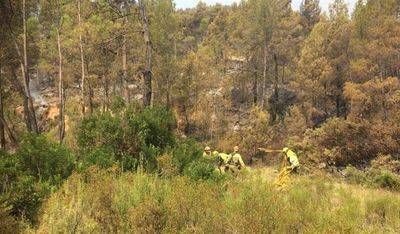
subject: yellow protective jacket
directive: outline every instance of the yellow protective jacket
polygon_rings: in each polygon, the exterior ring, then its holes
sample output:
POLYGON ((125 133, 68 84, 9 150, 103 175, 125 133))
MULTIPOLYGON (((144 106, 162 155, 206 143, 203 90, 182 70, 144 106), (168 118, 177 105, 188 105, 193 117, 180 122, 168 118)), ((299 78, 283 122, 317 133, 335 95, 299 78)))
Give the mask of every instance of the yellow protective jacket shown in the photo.
POLYGON ((223 153, 219 153, 218 156, 223 163, 226 164, 229 162, 230 156, 230 155, 223 153))
POLYGON ((292 150, 288 150, 286 153, 286 155, 290 164, 291 167, 294 168, 298 167, 300 166, 298 158, 296 154, 292 150))
POLYGON ((213 157, 212 153, 208 154, 205 152, 203 152, 203 157, 207 159, 212 159, 213 157))
POLYGON ((245 167, 245 165, 240 154, 238 153, 233 153, 235 154, 231 155, 230 154, 229 163, 235 166, 239 166, 243 168, 245 167))

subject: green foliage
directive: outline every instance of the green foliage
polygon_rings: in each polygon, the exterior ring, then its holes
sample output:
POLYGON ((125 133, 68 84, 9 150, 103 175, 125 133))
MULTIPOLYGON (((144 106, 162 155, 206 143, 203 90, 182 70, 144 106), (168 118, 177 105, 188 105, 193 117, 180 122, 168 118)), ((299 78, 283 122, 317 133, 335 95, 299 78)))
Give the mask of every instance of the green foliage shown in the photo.
POLYGON ((21 171, 20 165, 18 157, 15 157, 15 155, 12 155, 2 151, 0 151, 0 177, 2 182, 1 184, 1 188, 0 193, 4 193, 11 189, 11 187, 21 171))
POLYGON ((193 140, 189 139, 190 140, 185 140, 181 141, 176 145, 172 151, 172 158, 173 162, 178 169, 181 174, 187 166, 188 167, 192 162, 193 162, 199 159, 202 155, 202 150, 200 146, 193 140))
POLYGON ((210 179, 214 176, 214 172, 215 168, 214 164, 208 160, 202 158, 202 150, 198 143, 191 139, 187 139, 183 140, 179 140, 173 148, 168 150, 169 152, 158 159, 158 169, 162 176, 168 177, 172 175, 184 174, 195 180, 201 179, 206 180, 210 179))
POLYGON ((58 144, 47 140, 45 136, 39 135, 25 135, 19 148, 15 154, 0 153, 0 175, 2 179, 2 183, 0 199, 8 206, 12 215, 16 217, 24 217, 31 222, 35 222, 39 208, 48 195, 58 187, 71 173, 74 168, 75 159, 70 151, 58 144))
POLYGON ((114 113, 120 113, 126 106, 126 104, 123 98, 119 96, 113 98, 111 103, 110 106, 110 110, 114 113))
POLYGON ((378 187, 383 188, 384 188, 396 191, 400 191, 400 176, 387 171, 381 171, 379 174, 374 176, 373 181, 378 187))
POLYGON ((131 137, 135 136, 138 141, 143 145, 149 146, 151 145, 161 149, 163 149, 174 144, 175 140, 172 130, 174 129, 175 125, 175 120, 170 110, 164 107, 154 107, 152 108, 147 108, 137 114, 133 114, 128 112, 126 117, 127 121, 128 129, 127 135, 128 133, 131 137))
POLYGON ((166 108, 157 107, 140 110, 134 107, 130 107, 121 115, 116 114, 104 113, 87 117, 83 119, 77 128, 77 140, 84 164, 91 165, 98 163, 104 167, 108 167, 115 163, 119 162, 121 166, 124 170, 135 170, 140 166, 148 171, 154 171, 157 167, 156 158, 168 148, 174 147, 175 139, 173 132, 175 125, 175 121, 171 112, 166 108))
POLYGON ((350 183, 357 184, 362 184, 366 185, 369 184, 369 179, 366 174, 366 173, 352 166, 348 166, 347 168, 346 166, 345 172, 344 170, 346 180, 350 183))
POLYGON ((77 138, 78 146, 83 150, 89 150, 94 149, 100 147, 104 147, 109 148, 115 153, 121 151, 124 143, 123 138, 123 131, 120 118, 113 116, 109 113, 102 113, 104 114, 95 115, 84 118, 81 122, 77 128, 78 129, 77 138))
POLYGON ((220 173, 216 170, 215 166, 212 164, 207 160, 199 160, 193 162, 189 164, 187 168, 185 168, 184 174, 193 180, 204 180, 202 181, 211 180, 215 180, 219 178, 220 177, 220 173))
POLYGON ((74 167, 75 158, 69 150, 63 146, 51 141, 47 140, 45 136, 39 135, 26 135, 22 141, 21 145, 16 154, 17 158, 19 158, 21 165, 21 170, 25 172, 25 173, 34 177, 38 180, 49 181, 54 184, 59 183, 70 175, 74 167))
POLYGON ((351 183, 355 184, 359 184, 370 187, 375 188, 381 188, 390 190, 395 191, 400 191, 400 176, 391 172, 385 170, 373 169, 373 168, 366 171, 362 171, 350 166, 345 169, 346 180, 351 183))
POLYGON ((96 148, 92 150, 87 152, 86 154, 82 156, 83 158, 83 164, 84 168, 87 168, 91 166, 96 165, 100 167, 101 168, 108 168, 113 166, 115 162, 116 161, 112 151, 107 149, 108 148, 96 148))
POLYGON ((19 217, 24 217, 28 220, 32 222, 37 222, 37 215, 43 201, 49 196, 52 190, 55 190, 55 186, 47 182, 41 182, 32 176, 28 176, 22 175, 18 179, 10 192, 6 193, 5 196, 7 204, 11 206, 12 209, 11 212, 14 216, 19 217))

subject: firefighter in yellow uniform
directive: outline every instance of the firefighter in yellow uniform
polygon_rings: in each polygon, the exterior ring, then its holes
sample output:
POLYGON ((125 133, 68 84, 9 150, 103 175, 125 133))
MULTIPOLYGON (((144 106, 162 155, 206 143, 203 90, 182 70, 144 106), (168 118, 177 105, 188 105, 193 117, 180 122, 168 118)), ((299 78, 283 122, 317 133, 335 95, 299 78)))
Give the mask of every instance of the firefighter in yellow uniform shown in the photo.
POLYGON ((228 168, 229 170, 228 164, 229 158, 230 160, 230 155, 225 153, 218 153, 216 150, 215 152, 214 150, 213 155, 216 155, 217 159, 217 166, 221 174, 223 174, 225 173, 228 168))
POLYGON ((243 161, 242 157, 239 153, 239 147, 237 146, 234 147, 234 151, 230 156, 228 162, 228 164, 229 170, 235 174, 239 172, 241 170, 246 168, 246 166, 244 162, 243 161))
POLYGON ((229 167, 228 166, 228 162, 230 158, 230 155, 225 153, 220 153, 217 151, 215 151, 211 152, 211 148, 208 146, 206 146, 203 153, 203 158, 204 158, 213 164, 221 174, 224 174, 229 167))
POLYGON ((284 159, 289 165, 282 168, 275 182, 276 185, 280 188, 284 188, 290 181, 290 174, 298 173, 299 166, 300 166, 298 158, 295 152, 286 147, 282 150, 282 154, 283 153, 285 158, 284 159))
POLYGON ((298 169, 300 165, 299 162, 298 158, 295 152, 286 147, 282 150, 282 151, 286 157, 287 162, 288 160, 289 166, 288 165, 287 170, 290 170, 291 173, 298 173, 298 169))
POLYGON ((289 163, 289 166, 283 166, 274 184, 281 188, 286 186, 289 182, 290 178, 290 174, 297 173, 300 166, 300 164, 297 156, 295 152, 286 147, 281 150, 273 150, 269 149, 259 148, 259 150, 269 153, 277 152, 282 153, 284 157, 283 161, 284 165, 288 165, 289 163))
POLYGON ((213 156, 211 152, 211 148, 208 146, 206 146, 203 153, 203 157, 207 159, 212 159, 213 156))

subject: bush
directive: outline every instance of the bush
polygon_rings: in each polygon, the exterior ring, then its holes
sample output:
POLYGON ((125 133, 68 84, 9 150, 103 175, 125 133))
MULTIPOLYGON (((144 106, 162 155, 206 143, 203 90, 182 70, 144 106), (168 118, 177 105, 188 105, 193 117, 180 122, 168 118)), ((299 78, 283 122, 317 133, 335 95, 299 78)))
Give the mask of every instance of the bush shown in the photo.
POLYGON ((173 115, 171 111, 165 108, 161 107, 154 107, 150 108, 147 108, 137 114, 129 111, 126 113, 125 117, 127 121, 128 129, 127 136, 133 137, 137 140, 143 145, 149 146, 151 145, 161 149, 165 149, 168 146, 174 145, 175 139, 173 132, 175 125, 175 120, 173 115))
POLYGON ((385 188, 390 190, 399 191, 400 193, 400 176, 394 174, 388 171, 381 171, 379 174, 373 177, 373 183, 377 186, 381 188, 385 188))
POLYGON ((370 184, 370 180, 365 172, 359 170, 352 166, 348 166, 344 171, 345 177, 348 182, 354 184, 368 185, 370 184))
POLYGON ((398 128, 392 126, 388 126, 378 123, 373 124, 367 121, 354 122, 338 118, 331 118, 319 128, 307 131, 303 143, 303 147, 308 149, 307 156, 317 163, 323 162, 335 164, 337 166, 347 166, 348 164, 357 165, 365 165, 373 159, 381 155, 396 154, 400 146, 397 140, 398 128))
POLYGON ((388 171, 384 170, 374 169, 372 168, 364 172, 353 167, 350 166, 345 169, 345 176, 347 181, 354 184, 358 184, 375 188, 381 188, 396 191, 400 191, 400 176, 388 171))
POLYGON ((112 98, 110 106, 110 110, 114 113, 120 113, 126 106, 125 100, 121 97, 120 96, 116 96, 112 98))
POLYGON ((23 217, 35 224, 37 218, 37 214, 42 203, 50 194, 56 187, 52 185, 47 182, 37 182, 35 177, 29 176, 21 176, 15 184, 10 192, 6 194, 5 193, 6 203, 11 206, 11 215, 18 217, 23 217))
POLYGON ((61 180, 67 178, 71 173, 74 167, 74 162, 75 158, 69 150, 63 146, 48 140, 43 135, 25 135, 15 156, 19 158, 21 165, 21 170, 34 177, 38 180, 49 181, 54 184, 58 184, 62 182, 61 180))
POLYGON ((173 132, 175 121, 172 114, 168 109, 159 107, 149 108, 140 111, 135 106, 127 109, 125 113, 116 114, 104 113, 97 115, 86 117, 79 125, 77 129, 77 140, 80 152, 84 156, 82 160, 90 165, 97 162, 102 163, 102 167, 112 165, 114 160, 119 163, 124 170, 136 170, 139 166, 148 171, 153 171, 157 169, 157 157, 165 152, 166 148, 172 148, 175 143, 175 138, 173 132))
POLYGON ((164 178, 171 178, 171 177, 179 175, 179 171, 177 167, 173 162, 173 159, 171 155, 169 154, 163 154, 163 155, 158 157, 157 159, 158 171, 157 171, 160 176, 164 178))
POLYGON ((12 155, 2 151, 0 151, 0 178, 1 182, 0 193, 5 193, 10 190, 13 185, 21 172, 20 163, 18 158, 14 155, 12 155))
POLYGON ((200 146, 196 143, 196 141, 189 139, 190 140, 185 140, 178 142, 178 144, 174 147, 172 151, 173 163, 175 164, 179 171, 179 173, 183 173, 184 169, 190 165, 190 164, 196 160, 200 159, 202 156, 202 150, 200 146))
POLYGON ((87 168, 91 166, 96 165, 100 167, 101 168, 108 168, 112 166, 116 163, 116 160, 113 152, 107 148, 105 147, 103 148, 96 148, 92 150, 87 152, 82 158, 83 158, 83 168, 79 169, 87 168))
POLYGON ((185 168, 184 174, 193 180, 214 180, 218 179, 220 174, 217 172, 214 165, 210 164, 210 162, 206 160, 200 160, 192 162, 186 169, 185 168))
POLYGON ((89 151, 101 147, 106 147, 114 153, 117 153, 123 150, 124 136, 121 119, 117 116, 113 116, 109 113, 102 113, 102 114, 85 117, 78 126, 77 139, 78 145, 81 150, 89 151))
POLYGON ((74 167, 74 157, 66 148, 56 143, 47 140, 45 136, 39 135, 27 135, 24 136, 19 148, 15 154, 11 155, 4 153, 0 153, 0 175, 2 180, 1 195, 0 197, 10 209, 10 214, 16 217, 23 217, 32 222, 36 222, 37 214, 43 200, 47 198, 51 191, 55 190, 71 173, 74 167))
POLYGON ((215 168, 214 167, 213 163, 208 160, 202 158, 202 150, 200 146, 193 140, 189 139, 178 141, 174 148, 167 150, 171 152, 164 155, 158 159, 158 166, 159 172, 163 175, 167 177, 173 175, 183 174, 187 175, 191 178, 196 180, 203 179, 207 179, 211 178, 215 168))
POLYGON ((316 159, 325 162, 334 163, 339 166, 344 166, 348 164, 360 162, 362 160, 366 160, 374 156, 368 146, 368 137, 369 133, 367 128, 363 125, 344 120, 338 118, 334 118, 329 120, 319 128, 312 131, 307 132, 305 141, 309 144, 312 145, 316 155, 316 159), (324 150, 329 153, 323 154, 324 150))

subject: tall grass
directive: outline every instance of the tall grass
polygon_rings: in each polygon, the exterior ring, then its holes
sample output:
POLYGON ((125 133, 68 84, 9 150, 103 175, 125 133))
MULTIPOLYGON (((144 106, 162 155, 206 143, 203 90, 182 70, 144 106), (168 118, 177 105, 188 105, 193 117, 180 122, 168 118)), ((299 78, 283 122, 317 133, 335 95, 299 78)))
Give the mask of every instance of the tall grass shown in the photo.
POLYGON ((350 187, 343 188, 323 180, 298 179, 285 191, 277 191, 268 180, 252 173, 229 179, 216 182, 196 181, 180 176, 164 179, 152 175, 137 173, 119 173, 111 170, 106 171, 93 168, 83 174, 74 174, 66 182, 59 191, 53 194, 43 207, 37 232, 42 233, 62 233, 66 232, 91 233, 285 233, 394 233, 400 229, 400 198, 398 194, 380 191, 366 190, 363 196, 353 192, 350 187))

